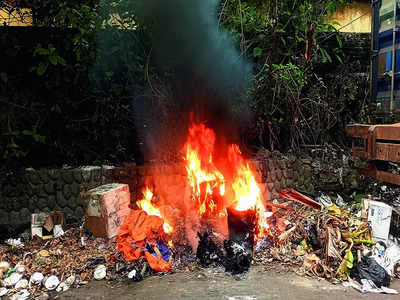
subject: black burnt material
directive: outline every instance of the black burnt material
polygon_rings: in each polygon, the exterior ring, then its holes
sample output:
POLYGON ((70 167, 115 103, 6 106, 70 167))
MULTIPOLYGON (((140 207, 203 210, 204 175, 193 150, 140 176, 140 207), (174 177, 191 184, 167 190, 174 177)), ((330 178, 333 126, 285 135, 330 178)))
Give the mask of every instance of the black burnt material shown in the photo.
POLYGON ((256 222, 256 214, 255 210, 239 211, 229 208, 227 209, 228 217, 229 240, 224 241, 224 247, 226 251, 226 256, 225 267, 227 272, 231 272, 233 274, 238 274, 243 273, 249 270, 252 261, 252 257, 254 242, 254 234, 256 222))
POLYGON ((222 242, 220 246, 218 241, 211 231, 206 231, 202 234, 198 232, 199 241, 197 249, 196 256, 199 262, 202 266, 207 267, 213 265, 224 265, 224 254, 222 250, 222 242))

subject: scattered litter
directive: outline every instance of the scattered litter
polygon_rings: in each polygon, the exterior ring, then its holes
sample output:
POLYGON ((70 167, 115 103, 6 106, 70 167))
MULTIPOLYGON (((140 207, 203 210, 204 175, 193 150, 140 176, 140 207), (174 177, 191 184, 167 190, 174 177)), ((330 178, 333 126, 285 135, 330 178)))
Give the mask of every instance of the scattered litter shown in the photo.
POLYGON ((321 204, 306 196, 292 189, 288 191, 287 190, 283 190, 280 192, 280 196, 285 199, 296 201, 314 209, 320 210, 321 208, 321 204))
POLYGON ((62 236, 64 233, 62 227, 64 220, 63 212, 58 211, 49 213, 43 212, 39 213, 35 213, 31 215, 31 237, 38 236, 42 238, 45 239, 62 236))
POLYGON ((26 289, 28 286, 28 280, 26 279, 22 279, 18 281, 15 286, 15 289, 19 290, 20 289, 26 289))
POLYGON ((21 238, 15 239, 10 238, 5 241, 6 244, 14 248, 21 248, 25 245, 21 242, 21 238))
POLYGON ((0 271, 4 273, 6 273, 10 266, 8 262, 3 261, 1 262, 0 263, 0 271))
POLYGON ((139 281, 143 280, 143 277, 140 272, 139 272, 135 269, 131 271, 128 274, 128 278, 134 281, 139 281))
POLYGON ((57 286, 56 291, 59 292, 64 292, 68 290, 70 286, 65 283, 66 282, 62 282, 57 286))
POLYGON ((0 287, 0 297, 5 296, 8 292, 9 290, 8 289, 4 287, 0 287))
POLYGON ((370 221, 373 232, 373 239, 376 241, 382 241, 386 244, 388 237, 390 228, 392 212, 392 207, 382 202, 365 199, 364 201, 364 205, 368 210, 368 221, 370 221))
POLYGON ((56 224, 58 225, 54 225, 53 232, 54 230, 54 238, 57 238, 65 234, 64 230, 62 229, 62 225, 60 224, 56 224))
POLYGON ((29 295, 30 297, 30 292, 28 290, 24 289, 25 290, 21 290, 12 295, 10 299, 13 300, 23 300, 28 299, 29 295))
POLYGON ((25 272, 25 267, 22 265, 16 265, 15 269, 15 273, 16 272, 23 275, 25 272))
POLYGON ((42 273, 36 272, 34 273, 33 273, 30 279, 30 284, 32 284, 37 285, 35 284, 40 284, 44 278, 44 275, 42 273))
POLYGON ((93 258, 89 258, 87 261, 90 263, 97 265, 101 264, 105 264, 106 262, 105 258, 103 257, 97 257, 93 258))
POLYGON ((315 199, 325 207, 329 207, 333 205, 332 201, 328 195, 322 194, 320 196, 315 199))
POLYGON ((346 204, 345 203, 342 197, 338 194, 337 193, 336 205, 340 207, 342 207, 346 204))
POLYGON ((46 289, 50 291, 56 289, 56 288, 60 283, 60 282, 57 276, 53 275, 44 279, 44 285, 46 289))
POLYGON ((23 276, 22 274, 15 272, 12 273, 12 274, 5 279, 3 281, 4 286, 7 287, 11 287, 15 285, 23 276))
POLYGON ((94 273, 94 278, 97 280, 101 280, 105 278, 106 276, 106 266, 102 265, 99 265, 95 268, 94 273))
POLYGON ((72 275, 70 276, 64 281, 66 285, 71 286, 74 284, 76 277, 75 275, 72 275))

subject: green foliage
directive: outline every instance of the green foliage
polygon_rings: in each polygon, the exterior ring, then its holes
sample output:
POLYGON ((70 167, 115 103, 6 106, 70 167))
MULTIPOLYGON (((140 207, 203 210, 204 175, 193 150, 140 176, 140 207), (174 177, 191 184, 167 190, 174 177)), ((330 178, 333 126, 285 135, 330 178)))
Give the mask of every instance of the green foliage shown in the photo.
MULTIPOLYGON (((343 62, 342 43, 339 34, 333 24, 326 23, 331 14, 336 11, 339 6, 350 2, 346 0, 335 0, 279 1, 275 0, 261 1, 251 0, 247 1, 237 0, 222 1, 220 14, 221 24, 227 28, 240 44, 242 54, 252 58, 255 63, 255 76, 253 80, 253 87, 249 97, 252 109, 258 121, 255 129, 257 140, 252 142, 271 148, 279 147, 283 150, 288 147, 297 148, 302 144, 324 143, 327 134, 337 122, 338 116, 337 110, 342 109, 340 105, 332 104, 332 99, 321 76, 314 73, 315 65, 328 64, 339 64, 343 62), (309 91, 320 91, 313 94, 309 91)), ((350 82, 342 84, 346 94, 352 99, 358 96, 350 82)))
POLYGON ((66 66, 66 61, 62 57, 57 54, 56 49, 53 45, 54 44, 49 44, 47 48, 42 48, 42 45, 39 43, 36 47, 33 53, 33 57, 39 56, 42 58, 38 66, 31 67, 31 71, 36 71, 36 72, 38 76, 42 76, 46 71, 48 69, 49 65, 58 66, 56 65, 66 66))

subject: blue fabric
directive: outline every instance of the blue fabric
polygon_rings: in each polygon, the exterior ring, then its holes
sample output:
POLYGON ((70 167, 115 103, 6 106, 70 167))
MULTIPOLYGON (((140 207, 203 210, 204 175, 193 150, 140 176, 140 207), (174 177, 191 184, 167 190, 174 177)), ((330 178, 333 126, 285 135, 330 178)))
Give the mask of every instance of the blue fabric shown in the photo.
POLYGON ((163 260, 168 261, 171 255, 171 253, 169 249, 162 241, 158 241, 157 244, 157 246, 162 256, 163 260))

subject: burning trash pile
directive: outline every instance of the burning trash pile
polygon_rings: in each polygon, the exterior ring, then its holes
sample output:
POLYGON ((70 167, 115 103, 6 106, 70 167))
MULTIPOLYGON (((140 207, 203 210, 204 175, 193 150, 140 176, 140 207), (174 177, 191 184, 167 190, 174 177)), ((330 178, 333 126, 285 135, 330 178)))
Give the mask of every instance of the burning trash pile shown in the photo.
MULTIPOLYGON (((130 202, 130 195, 118 183, 115 188, 120 189, 124 196, 123 204, 112 201, 119 198, 114 193, 102 198, 109 203, 103 207, 97 194, 88 210, 84 225, 65 228, 62 214, 56 213, 32 218, 31 239, 20 240, 10 239, 0 252, 0 296, 7 295, 13 299, 40 298, 45 299, 54 293, 85 285, 89 280, 138 281, 152 274, 204 267, 218 266, 234 275, 246 273, 253 263, 265 265, 275 261, 291 265, 297 273, 327 279, 334 283, 343 282, 363 292, 397 293, 388 288, 392 277, 399 276, 400 249, 396 238, 388 238, 389 229, 386 221, 391 216, 378 209, 380 204, 373 201, 363 201, 361 207, 346 204, 340 196, 333 200, 325 195, 316 197, 292 190, 281 190, 280 199, 265 201, 254 172, 237 145, 217 143, 215 132, 201 123, 191 125, 184 147, 186 176, 186 189, 184 197, 175 197, 168 201, 158 192, 160 188, 154 182, 146 184, 139 199, 131 209, 126 202, 130 202), (117 212, 114 207, 125 207, 117 212), (106 238, 99 238, 98 234, 104 234, 106 238), (100 222, 103 218, 108 218, 106 222, 100 222)), ((99 192, 103 194, 106 189, 103 185, 99 192)))

